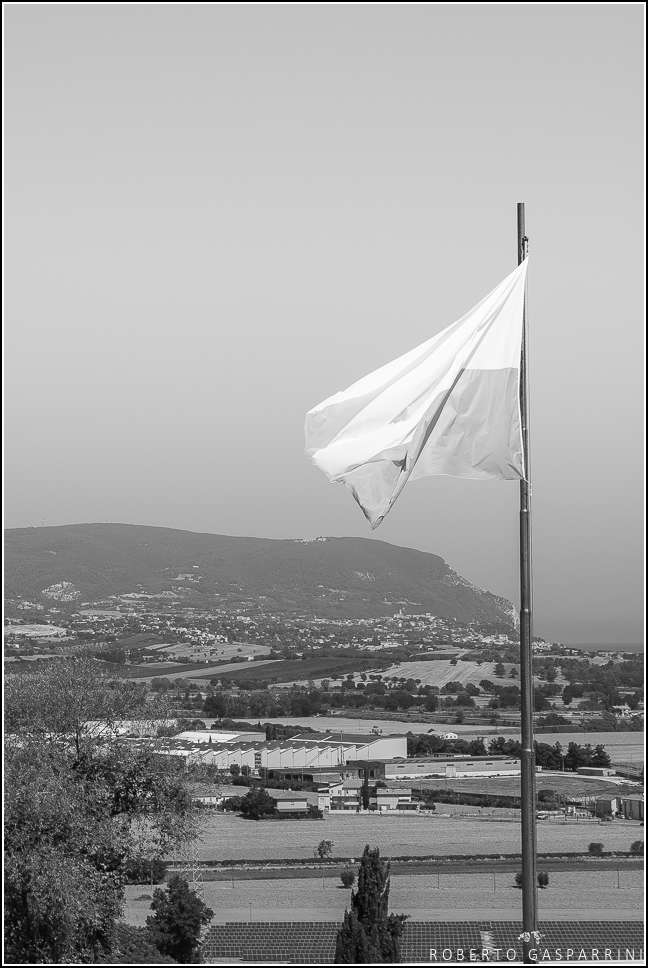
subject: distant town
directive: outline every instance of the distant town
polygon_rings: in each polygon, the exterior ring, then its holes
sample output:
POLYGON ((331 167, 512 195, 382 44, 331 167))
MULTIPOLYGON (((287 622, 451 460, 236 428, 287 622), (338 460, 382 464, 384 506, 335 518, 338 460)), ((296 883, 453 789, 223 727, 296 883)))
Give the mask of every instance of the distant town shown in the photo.
MULTIPOLYGON (((199 581, 199 575, 179 574, 175 588, 154 595, 138 589, 94 602, 80 602, 78 589, 66 581, 45 589, 41 603, 16 597, 6 601, 4 639, 8 668, 57 656, 81 654, 96 657, 115 673, 148 682, 151 693, 174 697, 181 712, 223 717, 325 714, 427 716, 450 723, 497 724, 515 721, 519 704, 517 638, 515 628, 475 622, 466 623, 402 608, 378 618, 316 618, 266 612, 261 602, 203 609, 182 604, 183 583, 199 581)), ((535 707, 538 728, 578 726, 590 730, 643 730, 643 655, 606 649, 586 651, 537 638, 534 643, 535 707)))

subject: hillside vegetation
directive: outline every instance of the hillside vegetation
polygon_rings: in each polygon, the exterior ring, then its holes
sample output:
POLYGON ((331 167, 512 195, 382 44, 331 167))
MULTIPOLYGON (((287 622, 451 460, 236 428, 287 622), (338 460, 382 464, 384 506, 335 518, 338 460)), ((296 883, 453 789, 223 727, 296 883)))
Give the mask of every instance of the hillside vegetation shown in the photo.
POLYGON ((335 537, 311 541, 264 539, 205 534, 162 528, 117 524, 84 524, 55 527, 9 529, 5 538, 5 585, 7 598, 22 596, 37 602, 47 601, 43 593, 68 582, 77 601, 97 601, 126 593, 145 595, 177 592, 183 602, 194 601, 196 605, 230 607, 239 602, 254 602, 267 613, 349 617, 385 615, 402 608, 406 612, 427 612, 464 622, 475 621, 511 624, 511 604, 505 600, 477 588, 456 574, 439 556, 368 539, 335 537))

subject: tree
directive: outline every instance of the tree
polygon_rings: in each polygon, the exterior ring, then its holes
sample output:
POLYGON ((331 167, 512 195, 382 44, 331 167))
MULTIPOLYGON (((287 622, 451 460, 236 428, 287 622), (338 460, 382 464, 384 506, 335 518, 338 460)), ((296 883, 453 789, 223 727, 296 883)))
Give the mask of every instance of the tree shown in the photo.
POLYGON ((602 855, 603 851, 603 844, 599 842, 591 842, 588 847, 589 853, 594 856, 598 856, 602 855))
POLYGON ((164 964, 176 964, 176 960, 163 954, 152 943, 148 930, 144 927, 137 927, 129 924, 119 923, 115 933, 115 941, 113 949, 110 955, 109 963, 114 964, 136 965, 147 964, 157 965, 164 964))
POLYGON ((207 907, 198 895, 190 889, 187 881, 175 874, 169 881, 166 890, 156 889, 151 906, 155 913, 147 918, 146 924, 152 942, 158 950, 182 963, 192 963, 198 948, 201 928, 209 922, 213 915, 213 911, 207 907))
POLYGON ((343 869, 340 875, 341 880, 344 888, 348 889, 348 888, 352 887, 355 881, 355 872, 350 868, 348 867, 343 869))
POLYGON ((437 697, 433 694, 428 694, 424 701, 424 709, 428 712, 436 712, 438 708, 438 701, 437 697))
POLYGON ((643 855, 644 851, 644 840, 636 840, 631 844, 630 849, 631 854, 636 855, 643 855))
POLYGON ((265 789, 259 787, 257 788, 251 788, 248 792, 241 800, 240 808, 242 816, 251 819, 258 820, 275 812, 275 802, 265 789))
POLYGON ((400 938, 406 916, 388 914, 390 880, 388 863, 380 859, 378 848, 371 850, 367 844, 359 867, 357 888, 351 897, 351 911, 346 911, 336 939, 335 963, 398 963, 400 959, 400 938))
POLYGON ((360 793, 361 793, 361 802, 363 810, 369 810, 370 802, 370 793, 369 786, 368 777, 365 770, 365 775, 363 781, 360 793))
POLYGON ((333 849, 334 845, 332 841, 328 840, 321 840, 316 849, 317 856, 322 860, 331 856, 333 849))
POLYGON ((151 713, 144 710, 144 693, 135 683, 111 679, 99 663, 87 659, 50 662, 43 670, 6 677, 5 703, 7 730, 5 753, 5 926, 7 957, 18 963, 85 962, 106 959, 114 949, 116 925, 130 869, 160 860, 170 847, 187 839, 191 832, 190 800, 181 776, 154 757, 154 750, 126 745, 113 727, 121 718, 149 718, 151 713))
POLYGON ((597 767, 609 767, 611 762, 610 756, 607 752, 604 745, 598 744, 594 747, 594 752, 592 756, 590 765, 597 767))
POLYGON ((220 694, 215 695, 208 695, 205 700, 203 707, 203 711, 209 715, 219 718, 223 718, 227 713, 227 701, 226 697, 220 694))

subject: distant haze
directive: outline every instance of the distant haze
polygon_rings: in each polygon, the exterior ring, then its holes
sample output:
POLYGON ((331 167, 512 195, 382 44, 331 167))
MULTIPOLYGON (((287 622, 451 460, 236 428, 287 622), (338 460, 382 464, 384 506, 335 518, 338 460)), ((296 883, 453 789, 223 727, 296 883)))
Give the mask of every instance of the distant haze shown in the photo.
MULTIPOLYGON (((535 602, 535 631, 551 639, 613 643, 642 639, 642 549, 643 9, 638 5, 61 5, 10 5, 6 11, 6 524, 11 527, 99 521, 140 523, 207 532, 274 537, 369 534, 366 523, 346 490, 329 485, 303 456, 303 415, 312 405, 451 323, 506 275, 516 263, 515 201, 527 201, 531 347, 535 602)), ((479 586, 517 600, 517 485, 436 478, 410 485, 375 537, 436 553, 479 586)))

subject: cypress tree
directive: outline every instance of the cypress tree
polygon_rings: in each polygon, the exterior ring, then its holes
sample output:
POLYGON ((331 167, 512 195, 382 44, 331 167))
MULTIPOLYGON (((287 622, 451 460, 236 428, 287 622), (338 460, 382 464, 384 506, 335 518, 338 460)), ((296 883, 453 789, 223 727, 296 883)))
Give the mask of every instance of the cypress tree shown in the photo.
POLYGON ((378 848, 371 850, 367 844, 363 853, 358 874, 357 888, 351 895, 351 911, 346 911, 343 922, 336 939, 335 963, 363 963, 367 964, 384 963, 397 963, 400 959, 400 938, 406 916, 388 914, 390 880, 389 863, 381 860, 378 848))
POLYGON ((365 770, 363 782, 361 789, 361 797, 362 807, 365 811, 369 809, 370 801, 370 795, 369 788, 368 777, 365 770))

